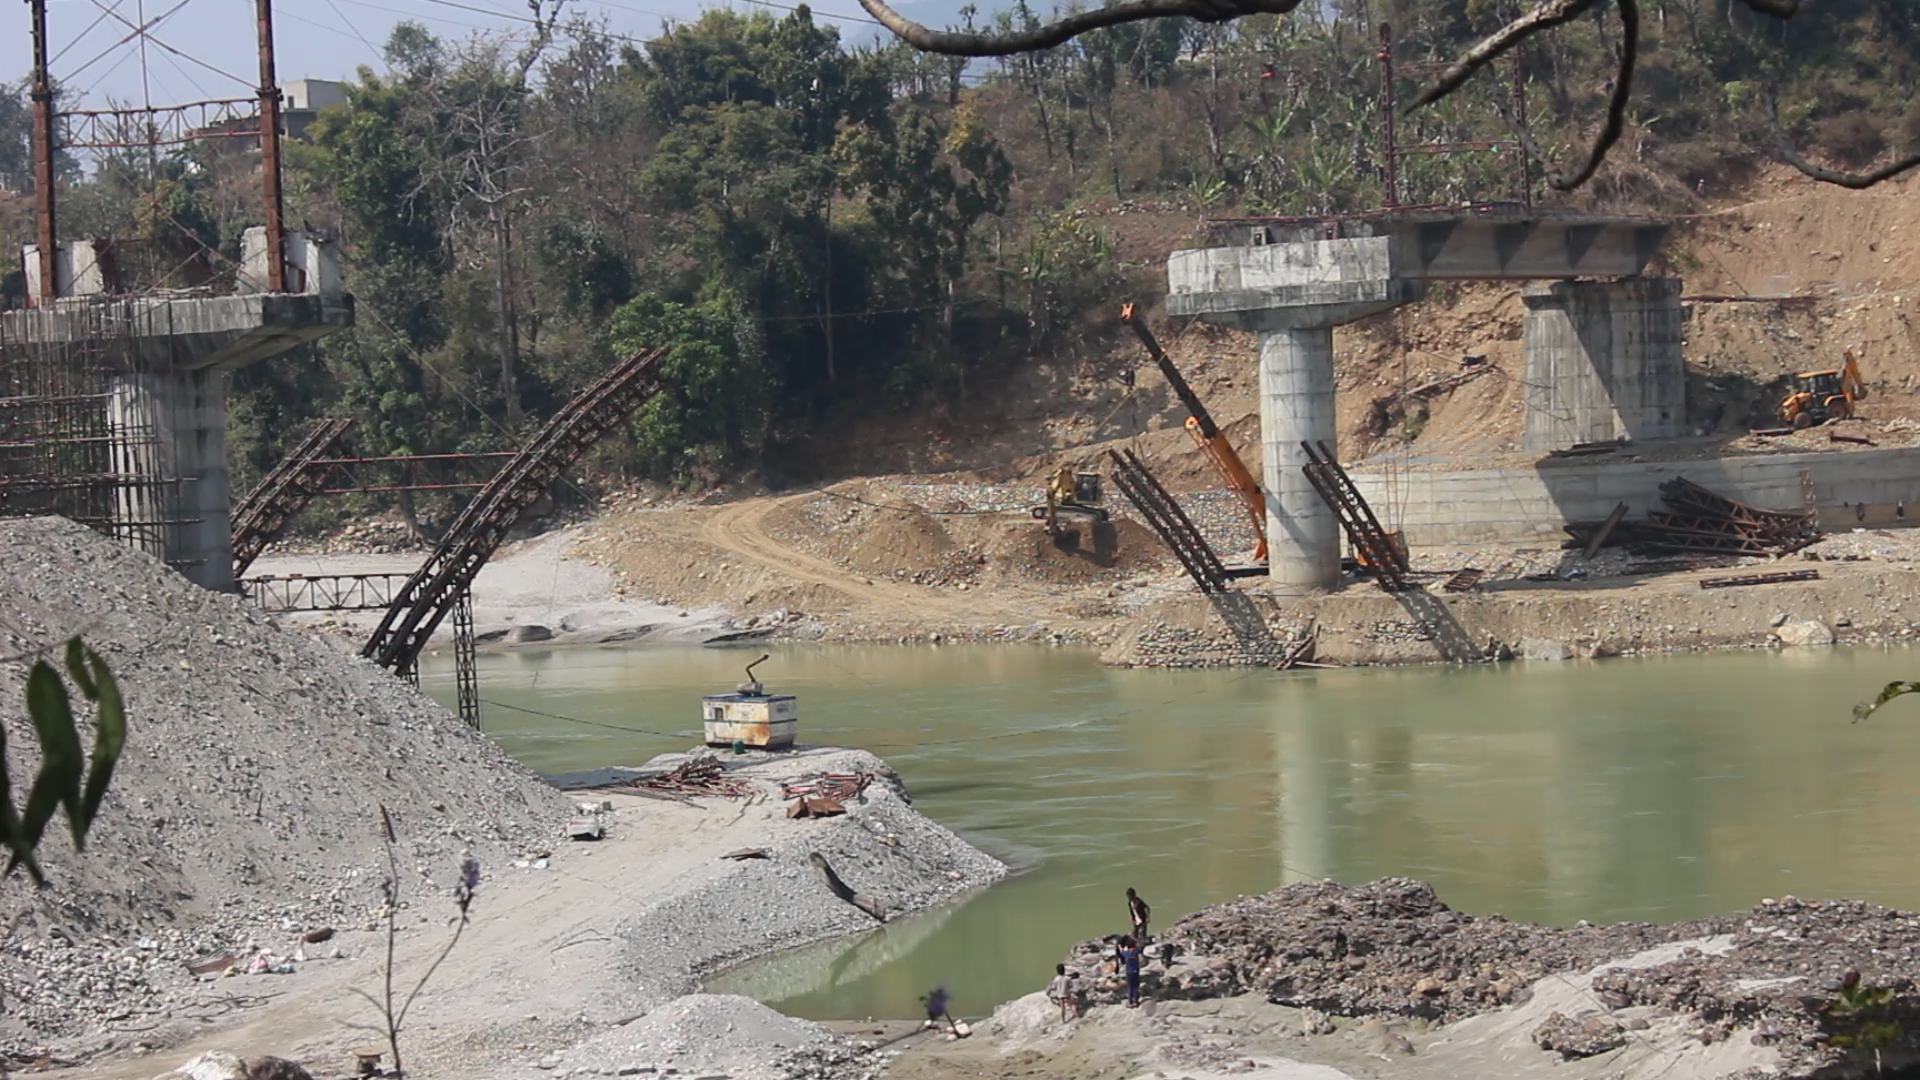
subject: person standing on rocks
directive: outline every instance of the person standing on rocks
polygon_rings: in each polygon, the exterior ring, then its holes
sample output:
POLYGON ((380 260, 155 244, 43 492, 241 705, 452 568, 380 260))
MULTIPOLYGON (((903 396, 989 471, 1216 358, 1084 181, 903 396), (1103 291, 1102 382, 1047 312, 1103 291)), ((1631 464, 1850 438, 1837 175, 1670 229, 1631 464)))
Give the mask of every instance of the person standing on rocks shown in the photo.
POLYGON ((956 1020, 950 1015, 949 1006, 950 994, 944 984, 930 991, 922 1000, 926 1009, 927 1019, 923 1025, 923 1029, 933 1029, 943 1020, 947 1023, 950 1032, 957 1037, 961 1035, 956 1020))
POLYGON ((1065 963, 1058 963, 1056 967, 1056 976, 1050 983, 1047 991, 1048 997, 1057 1003, 1060 1008, 1063 1023, 1071 1021, 1078 1014, 1076 989, 1073 982, 1075 976, 1068 974, 1065 963))
POLYGON ((1142 957, 1140 947, 1130 935, 1121 938, 1116 949, 1115 959, 1117 965, 1124 974, 1128 995, 1127 1008, 1137 1008, 1140 1002, 1141 963, 1142 957))
POLYGON ((1151 942, 1148 929, 1151 912, 1150 906, 1137 894, 1135 888, 1129 887, 1126 892, 1134 937, 1142 946, 1151 942))

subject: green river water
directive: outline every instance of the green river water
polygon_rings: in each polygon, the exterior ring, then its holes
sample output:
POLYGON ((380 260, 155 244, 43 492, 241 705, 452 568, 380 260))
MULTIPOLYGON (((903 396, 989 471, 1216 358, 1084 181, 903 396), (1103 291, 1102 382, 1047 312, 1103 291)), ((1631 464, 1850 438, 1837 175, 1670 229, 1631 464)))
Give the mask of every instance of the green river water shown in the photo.
MULTIPOLYGON (((1427 879, 1453 907, 1548 922, 1682 919, 1744 908, 1769 895, 1848 896, 1920 908, 1920 859, 1911 840, 1920 816, 1920 706, 1902 702, 1860 725, 1848 710, 1890 679, 1920 676, 1920 653, 1904 649, 1791 650, 1579 663, 1279 673, 1107 670, 1087 650, 1009 646, 778 647, 757 674, 776 690, 800 695, 802 741, 871 748, 899 769, 921 810, 1017 868, 1009 881, 942 910, 900 919, 862 938, 824 943, 710 979, 709 989, 748 993, 793 1014, 822 1019, 915 1015, 915 998, 944 981, 968 1015, 1039 988, 1074 941, 1127 929, 1123 889, 1133 885, 1152 903, 1159 928, 1202 905, 1321 876, 1354 883, 1389 874, 1427 879)), ((647 648, 522 651, 480 657, 483 698, 583 720, 683 734, 665 739, 487 706, 483 725, 512 755, 547 774, 628 763, 687 746, 698 728, 698 695, 731 688, 756 649, 647 648)), ((428 667, 425 687, 451 701, 451 670, 428 667)))

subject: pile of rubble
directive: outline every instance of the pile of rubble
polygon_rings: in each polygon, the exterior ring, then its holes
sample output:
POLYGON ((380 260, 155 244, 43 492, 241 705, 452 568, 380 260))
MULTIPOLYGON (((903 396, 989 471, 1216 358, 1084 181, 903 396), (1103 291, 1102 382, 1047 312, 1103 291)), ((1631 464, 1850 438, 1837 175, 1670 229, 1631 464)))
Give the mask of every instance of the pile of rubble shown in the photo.
MULTIPOLYGON (((42 891, 20 886, 0 941, 0 985, 7 988, 0 1052, 34 1053, 52 1043, 80 1057, 115 1037, 108 1027, 131 1033, 193 1023, 241 1006, 216 982, 204 986, 189 968, 229 955, 248 967, 266 950, 268 972, 326 958, 335 947, 300 940, 321 927, 355 928, 375 923, 387 866, 381 810, 395 825, 405 895, 423 910, 448 892, 465 853, 474 853, 489 874, 515 854, 551 840, 570 809, 565 798, 415 688, 312 637, 282 628, 235 597, 202 590, 157 561, 62 519, 0 520, 0 655, 20 656, 79 634, 104 657, 122 688, 128 719, 127 744, 84 856, 76 856, 58 824, 39 854, 53 885, 42 891)), ((25 663, 0 665, 0 714, 16 778, 38 764, 21 700, 25 663)))
POLYGON ((1812 511, 1763 509, 1726 498, 1679 476, 1660 485, 1663 510, 1649 511, 1643 521, 1623 521, 1624 506, 1605 522, 1568 524, 1565 528, 1571 537, 1568 548, 1592 548, 1602 545, 1620 545, 1641 553, 1697 553, 1744 556, 1776 556, 1791 553, 1819 540, 1821 534, 1812 511))
MULTIPOLYGON (((1591 1013, 1542 1022, 1535 1041, 1575 1055, 1607 1041, 1612 1015, 1636 1008, 1687 1019, 1704 1042, 1742 1035, 1779 1051, 1792 1076, 1843 1061, 1850 1036, 1872 1030, 1886 1035, 1885 1055, 1920 1053, 1920 916, 1855 901, 1765 900, 1747 914, 1666 925, 1542 926, 1453 911, 1424 882, 1390 877, 1354 888, 1327 882, 1302 884, 1202 910, 1174 924, 1148 949, 1142 985, 1155 998, 1199 999, 1256 993, 1276 1003, 1352 1017, 1416 1017, 1443 1024, 1525 1001, 1540 980, 1591 971, 1591 1013), (1842 984, 1850 975, 1888 1000, 1855 1011, 1839 1005, 1842 984), (1620 961, 1662 946, 1671 946, 1671 958, 1632 966, 1620 961)), ((1093 1004, 1116 1003, 1125 993, 1110 963, 1115 943, 1109 938, 1079 944, 1068 960, 1093 1004)))

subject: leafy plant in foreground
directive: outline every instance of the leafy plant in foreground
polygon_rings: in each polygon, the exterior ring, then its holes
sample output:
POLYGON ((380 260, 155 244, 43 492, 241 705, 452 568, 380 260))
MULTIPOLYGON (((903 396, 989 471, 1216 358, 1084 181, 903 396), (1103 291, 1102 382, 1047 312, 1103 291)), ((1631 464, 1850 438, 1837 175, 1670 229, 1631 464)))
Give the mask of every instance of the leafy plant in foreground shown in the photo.
POLYGON ((4 728, 0 728, 0 839, 10 853, 1 879, 23 865, 35 884, 43 887, 47 881, 34 855, 56 810, 65 808, 75 849, 83 851, 85 839, 100 807, 125 740, 126 729, 123 702, 116 682, 103 660, 76 637, 65 644, 66 671, 85 699, 98 707, 92 756, 84 754, 69 692, 59 673, 45 659, 34 662, 26 683, 27 707, 43 756, 23 809, 14 806, 10 766, 6 760, 4 728))

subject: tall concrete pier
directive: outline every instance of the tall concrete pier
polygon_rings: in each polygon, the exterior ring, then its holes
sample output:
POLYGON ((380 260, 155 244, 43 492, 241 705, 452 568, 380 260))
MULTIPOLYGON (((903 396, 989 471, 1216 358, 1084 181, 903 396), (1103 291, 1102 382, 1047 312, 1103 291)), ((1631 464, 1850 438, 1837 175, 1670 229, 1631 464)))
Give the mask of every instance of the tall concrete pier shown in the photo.
POLYGON ((1541 451, 1587 442, 1673 438, 1685 433, 1685 377, 1682 343, 1681 280, 1673 278, 1634 278, 1615 281, 1565 281, 1527 286, 1523 291, 1526 407, 1525 449, 1541 451))
POLYGON ((1260 406, 1271 582, 1286 587, 1327 588, 1339 581, 1340 536, 1337 521, 1305 480, 1303 441, 1337 446, 1334 401, 1333 328, 1422 298, 1430 280, 1519 280, 1638 275, 1666 238, 1667 223, 1644 220, 1576 218, 1518 219, 1496 213, 1433 214, 1398 211, 1331 220, 1239 223, 1229 227, 1238 244, 1177 252, 1168 259, 1169 315, 1195 317, 1260 333, 1260 406))
MULTIPOLYGON (((115 294, 109 273, 68 275, 61 294, 31 309, 0 313, 0 513, 55 513, 71 517, 170 563, 196 583, 222 592, 233 589, 224 373, 286 352, 352 325, 354 309, 329 246, 294 232, 286 237, 288 292, 262 292, 267 244, 257 228, 244 244, 247 259, 228 296, 199 293, 115 294)), ((59 265, 105 267, 89 243, 63 244, 59 265)), ((31 248, 25 260, 30 272, 40 261, 31 248)))

